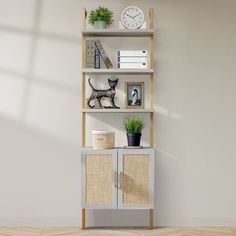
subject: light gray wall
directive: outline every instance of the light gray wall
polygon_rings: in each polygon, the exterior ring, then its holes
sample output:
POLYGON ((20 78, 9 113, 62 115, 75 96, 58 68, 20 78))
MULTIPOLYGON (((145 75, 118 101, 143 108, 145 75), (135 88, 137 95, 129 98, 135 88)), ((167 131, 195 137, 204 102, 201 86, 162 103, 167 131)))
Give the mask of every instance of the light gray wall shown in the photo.
MULTIPOLYGON (((155 22, 157 30, 155 60, 157 71, 156 81, 155 114, 155 144, 158 149, 156 157, 156 201, 155 222, 161 225, 236 225, 236 209, 235 170, 236 162, 235 141, 236 125, 235 99, 236 75, 235 69, 236 51, 235 15, 236 5, 235 0, 150 0, 144 1, 86 0, 0 0, 0 181, 0 224, 47 224, 80 225, 80 185, 81 101, 81 60, 80 11, 83 6, 90 10, 100 5, 110 7, 115 13, 116 23, 112 26, 116 28, 120 13, 128 5, 138 5, 147 13, 148 8, 154 7, 157 16, 155 22)), ((88 211, 88 221, 89 225, 142 225, 148 223, 147 212, 143 211, 88 211)), ((95 127, 111 128, 114 124, 117 135, 117 145, 124 144, 124 134, 120 127, 121 115, 117 117, 97 115, 89 118, 92 124, 87 127, 89 133, 95 127)), ((103 43, 114 62, 116 48, 147 48, 147 42, 134 39, 105 39, 103 43)), ((117 102, 122 105, 123 80, 139 80, 148 82, 145 77, 123 78, 118 87, 120 98, 117 102)), ((143 138, 143 144, 148 143, 147 128, 143 138)), ((101 78, 102 86, 106 86, 106 78, 101 78)), ((90 143, 90 135, 86 140, 90 143)))

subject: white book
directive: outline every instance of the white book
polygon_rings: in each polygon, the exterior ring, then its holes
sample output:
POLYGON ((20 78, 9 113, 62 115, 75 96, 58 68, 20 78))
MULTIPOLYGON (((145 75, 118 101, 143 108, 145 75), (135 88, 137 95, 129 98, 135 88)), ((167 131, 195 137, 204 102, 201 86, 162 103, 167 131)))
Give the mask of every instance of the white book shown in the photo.
POLYGON ((147 57, 118 57, 118 62, 121 63, 119 62, 123 63, 121 62, 130 63, 147 63, 147 57))
POLYGON ((122 50, 118 51, 118 57, 122 56, 133 57, 139 57, 143 56, 147 57, 148 55, 147 50, 122 50))
POLYGON ((147 69, 147 63, 118 63, 118 68, 123 69, 147 69))

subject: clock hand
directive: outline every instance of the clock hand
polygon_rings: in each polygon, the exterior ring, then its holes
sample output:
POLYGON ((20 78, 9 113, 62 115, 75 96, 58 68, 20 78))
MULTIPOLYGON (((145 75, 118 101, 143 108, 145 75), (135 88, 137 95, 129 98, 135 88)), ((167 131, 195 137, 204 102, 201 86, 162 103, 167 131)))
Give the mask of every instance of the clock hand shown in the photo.
POLYGON ((141 13, 136 14, 138 15, 133 16, 133 18, 134 18, 141 14, 141 13))
POLYGON ((130 17, 130 18, 134 18, 132 16, 126 13, 126 15, 130 17))
MULTIPOLYGON (((133 19, 135 21, 136 25, 137 23, 136 19, 132 16, 126 13, 124 14, 126 15, 133 19)), ((138 15, 141 14, 140 12, 138 15)))

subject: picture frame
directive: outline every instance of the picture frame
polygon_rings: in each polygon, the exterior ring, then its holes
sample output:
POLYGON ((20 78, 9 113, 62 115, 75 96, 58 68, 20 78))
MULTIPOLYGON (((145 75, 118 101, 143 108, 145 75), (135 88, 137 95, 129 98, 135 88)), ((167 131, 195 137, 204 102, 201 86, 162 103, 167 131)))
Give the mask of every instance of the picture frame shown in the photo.
POLYGON ((144 107, 144 95, 145 97, 144 90, 144 82, 125 82, 125 94, 126 92, 125 101, 125 105, 126 109, 143 109, 144 107))

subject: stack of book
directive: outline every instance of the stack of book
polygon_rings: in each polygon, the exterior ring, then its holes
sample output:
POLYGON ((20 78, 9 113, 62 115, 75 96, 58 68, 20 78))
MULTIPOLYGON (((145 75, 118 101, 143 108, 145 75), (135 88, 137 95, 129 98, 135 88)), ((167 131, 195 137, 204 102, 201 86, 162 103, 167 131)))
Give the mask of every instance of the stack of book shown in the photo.
POLYGON ((113 67, 111 61, 107 55, 100 41, 101 40, 86 40, 86 67, 89 68, 101 69, 100 57, 103 60, 105 65, 108 69, 113 67))
POLYGON ((118 52, 118 68, 125 69, 147 69, 148 58, 147 54, 148 56, 147 50, 121 50, 119 51, 118 52))

